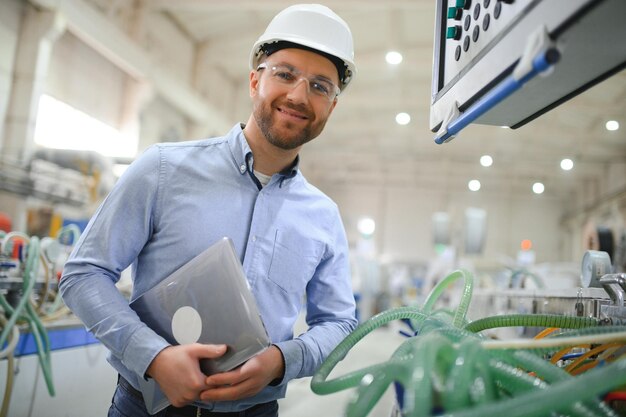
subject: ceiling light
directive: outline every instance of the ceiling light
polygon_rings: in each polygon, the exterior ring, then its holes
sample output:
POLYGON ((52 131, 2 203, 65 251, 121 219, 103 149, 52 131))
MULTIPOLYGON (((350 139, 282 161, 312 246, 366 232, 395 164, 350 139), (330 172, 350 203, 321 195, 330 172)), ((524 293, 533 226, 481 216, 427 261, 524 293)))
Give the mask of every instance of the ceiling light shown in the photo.
POLYGON ((491 156, 487 155, 483 155, 480 159, 480 164, 484 167, 488 167, 492 165, 493 164, 493 160, 491 156))
POLYGON ((396 114, 396 122, 401 125, 406 125, 410 122, 411 118, 409 114, 404 112, 403 112, 396 114))
POLYGON ((573 161, 567 157, 560 162, 560 166, 564 171, 568 171, 572 169, 574 165, 573 161))
POLYGON ((396 51, 391 51, 387 53, 385 58, 388 64, 397 65, 401 63, 403 59, 403 55, 396 51))
POLYGON ((607 121, 605 126, 607 130, 611 131, 615 131, 619 129, 619 122, 614 120, 609 120, 611 121, 607 121))
POLYGON ((468 188, 472 191, 477 191, 481 188, 481 184, 479 180, 477 180, 473 179, 475 180, 470 180, 468 183, 468 188))
POLYGON ((360 233, 365 236, 370 236, 374 233, 376 226, 375 221, 368 217, 367 217, 360 219, 358 222, 357 227, 360 233))
POLYGON ((535 194, 541 194, 543 193, 545 189, 544 184, 540 183, 541 182, 537 182, 533 184, 532 189, 535 194))

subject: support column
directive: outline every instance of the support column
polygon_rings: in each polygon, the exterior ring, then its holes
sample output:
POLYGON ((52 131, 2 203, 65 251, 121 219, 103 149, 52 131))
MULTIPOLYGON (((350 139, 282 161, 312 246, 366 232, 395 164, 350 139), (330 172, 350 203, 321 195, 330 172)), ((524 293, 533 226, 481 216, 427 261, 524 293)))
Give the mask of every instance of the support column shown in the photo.
POLYGON ((12 91, 9 103, 3 140, 0 144, 0 150, 3 156, 17 161, 22 164, 27 162, 35 148, 34 139, 34 132, 39 100, 44 88, 51 54, 54 43, 64 32, 66 28, 65 19, 58 12, 48 11, 39 11, 28 5, 21 27, 14 70, 12 91))

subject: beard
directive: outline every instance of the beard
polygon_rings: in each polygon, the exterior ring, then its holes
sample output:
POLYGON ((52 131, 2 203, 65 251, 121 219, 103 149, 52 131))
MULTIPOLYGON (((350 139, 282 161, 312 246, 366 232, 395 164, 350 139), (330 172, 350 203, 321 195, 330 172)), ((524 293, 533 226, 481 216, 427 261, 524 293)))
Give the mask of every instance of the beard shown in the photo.
MULTIPOLYGON (((278 123, 274 118, 273 109, 271 103, 263 102, 259 102, 255 105, 253 113, 256 123, 268 142, 277 147, 284 150, 292 150, 300 147, 318 136, 321 132, 327 120, 307 124, 306 126, 299 128, 293 123, 289 122, 284 122, 282 132, 278 123)), ((308 116, 310 121, 312 112, 302 106, 290 105, 283 104, 277 107, 288 109, 292 109, 308 116)))

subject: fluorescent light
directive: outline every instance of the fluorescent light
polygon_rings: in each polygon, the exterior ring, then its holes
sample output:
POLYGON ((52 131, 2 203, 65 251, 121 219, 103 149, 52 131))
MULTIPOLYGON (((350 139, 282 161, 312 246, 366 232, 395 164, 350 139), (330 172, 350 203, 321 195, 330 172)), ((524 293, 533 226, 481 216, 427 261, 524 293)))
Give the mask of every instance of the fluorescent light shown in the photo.
POLYGON ((406 125, 410 122, 411 118, 409 114, 404 112, 403 112, 396 114, 396 122, 401 125, 406 125))
POLYGON ((469 190, 473 191, 477 191, 480 190, 481 186, 481 184, 479 180, 477 180, 473 179, 468 182, 468 186, 469 190))
POLYGON ((564 171, 568 171, 572 169, 574 165, 573 161, 567 157, 560 162, 560 166, 564 171))
POLYGON ((619 122, 614 120, 609 120, 611 121, 607 121, 605 125, 606 129, 610 131, 615 131, 619 129, 619 122))
POLYGON ((368 217, 366 217, 359 220, 357 226, 359 232, 365 236, 370 236, 374 233, 376 226, 376 224, 374 220, 368 217))
POLYGON ((537 182, 533 184, 532 189, 535 194, 541 194, 543 193, 545 189, 544 184, 540 183, 541 182, 537 182))
POLYGON ((492 165, 493 164, 493 160, 491 156, 489 155, 482 155, 480 159, 480 164, 484 167, 488 167, 492 165))
POLYGON ((397 65, 401 63, 403 59, 403 55, 396 51, 391 51, 387 53, 385 58, 388 64, 397 65))

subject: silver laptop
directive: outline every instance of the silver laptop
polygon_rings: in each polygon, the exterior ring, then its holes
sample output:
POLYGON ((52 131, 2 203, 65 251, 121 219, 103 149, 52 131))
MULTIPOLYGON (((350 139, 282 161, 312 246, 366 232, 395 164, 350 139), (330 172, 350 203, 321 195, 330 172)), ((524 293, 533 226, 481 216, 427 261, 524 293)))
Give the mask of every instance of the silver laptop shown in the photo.
MULTIPOLYGON (((131 303, 131 308, 136 311, 142 321, 173 345, 193 343, 216 344, 227 344, 228 350, 221 358, 201 360, 200 368, 207 375, 232 370, 265 349, 270 345, 270 341, 242 267, 230 238, 223 238, 198 255, 131 303)), ((142 377, 138 377, 146 406, 150 414, 154 414, 168 406, 169 402, 153 379, 147 381, 142 377)))

